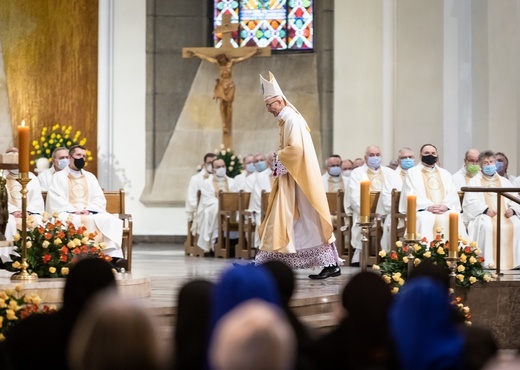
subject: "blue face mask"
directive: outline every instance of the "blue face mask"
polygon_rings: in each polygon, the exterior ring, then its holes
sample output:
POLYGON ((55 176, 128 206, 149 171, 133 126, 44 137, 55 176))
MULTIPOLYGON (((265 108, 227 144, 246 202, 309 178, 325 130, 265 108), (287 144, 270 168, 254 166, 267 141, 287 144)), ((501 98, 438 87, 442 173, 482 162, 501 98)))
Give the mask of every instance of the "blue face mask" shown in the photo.
POLYGON ((249 173, 253 173, 255 170, 255 165, 252 163, 250 163, 246 165, 246 171, 249 173))
MULTIPOLYGON (((488 165, 484 166, 482 170, 485 175, 489 176, 493 176, 497 171, 497 166, 494 164, 490 164, 492 165, 488 165)), ((496 162, 499 163, 501 162, 496 162)))
POLYGON ((496 171, 498 172, 502 172, 504 169, 504 163, 499 161, 497 161, 496 164, 496 171))
POLYGON ((260 172, 264 171, 267 167, 266 162, 264 161, 260 161, 254 164, 255 168, 258 172, 260 172))
POLYGON ((410 168, 412 168, 414 165, 414 160, 411 158, 404 158, 402 159, 400 164, 402 169, 407 170, 410 168))
POLYGON ((61 171, 69 165, 69 159, 67 158, 63 159, 59 159, 58 162, 58 167, 61 171))
POLYGON ((371 157, 369 157, 367 161, 367 166, 372 169, 376 169, 380 167, 381 163, 381 157, 375 156, 371 157))
POLYGON ((336 177, 340 175, 341 173, 341 167, 337 166, 334 166, 329 168, 329 174, 332 176, 336 177))

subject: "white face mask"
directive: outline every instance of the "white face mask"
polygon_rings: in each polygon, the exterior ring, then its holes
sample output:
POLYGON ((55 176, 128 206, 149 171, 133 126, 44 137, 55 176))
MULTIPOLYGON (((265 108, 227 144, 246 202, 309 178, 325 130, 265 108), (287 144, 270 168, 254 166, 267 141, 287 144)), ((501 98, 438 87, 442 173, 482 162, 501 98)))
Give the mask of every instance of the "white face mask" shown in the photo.
POLYGON ((222 167, 221 168, 217 168, 215 172, 216 176, 219 177, 224 177, 226 174, 226 169, 222 167))
POLYGON ((69 165, 69 159, 65 158, 66 159, 59 159, 58 162, 58 166, 59 170, 63 170, 65 168, 69 165))
POLYGON ((9 170, 9 173, 13 176, 18 176, 19 172, 19 169, 12 169, 14 170, 9 170))
POLYGON ((351 175, 352 171, 353 170, 344 170, 342 173, 343 176, 345 177, 349 177, 351 175))
POLYGON ((212 164, 208 164, 206 167, 206 171, 209 173, 213 173, 213 169, 212 164))

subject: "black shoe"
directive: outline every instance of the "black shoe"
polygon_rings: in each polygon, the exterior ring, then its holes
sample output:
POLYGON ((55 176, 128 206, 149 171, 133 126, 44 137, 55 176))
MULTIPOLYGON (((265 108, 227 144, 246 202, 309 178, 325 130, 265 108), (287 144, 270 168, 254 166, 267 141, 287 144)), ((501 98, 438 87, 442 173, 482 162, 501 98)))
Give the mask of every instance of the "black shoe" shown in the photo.
POLYGON ((341 275, 341 271, 340 267, 337 265, 335 266, 325 267, 319 274, 315 275, 309 275, 310 280, 311 279, 326 279, 326 278, 339 276, 341 275))
POLYGON ((360 263, 358 262, 354 262, 356 263, 352 263, 351 262, 350 267, 360 267, 360 263))
POLYGON ((121 271, 123 269, 126 271, 128 268, 128 262, 126 259, 122 258, 113 257, 111 262, 114 267, 117 271, 121 271))
POLYGON ((204 257, 214 257, 214 251, 212 250, 208 252, 206 252, 204 253, 204 257))

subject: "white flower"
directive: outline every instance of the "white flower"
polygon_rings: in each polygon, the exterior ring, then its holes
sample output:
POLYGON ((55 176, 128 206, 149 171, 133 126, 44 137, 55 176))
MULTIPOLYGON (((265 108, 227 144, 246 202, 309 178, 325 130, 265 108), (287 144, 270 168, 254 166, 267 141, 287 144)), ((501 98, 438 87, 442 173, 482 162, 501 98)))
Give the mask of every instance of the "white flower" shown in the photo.
POLYGON ((492 279, 491 278, 490 274, 486 274, 483 276, 483 280, 486 282, 488 282, 492 279))
POLYGON ((220 149, 224 149, 226 147, 222 144, 220 144, 220 149))
POLYGON ((383 258, 386 256, 386 252, 385 250, 381 250, 379 253, 379 255, 382 259, 383 258))
POLYGON ((424 257, 426 258, 430 258, 431 257, 431 253, 432 252, 428 251, 424 253, 424 257))
POLYGON ((489 263, 488 267, 491 269, 494 269, 495 267, 494 263, 489 263))
POLYGON ((419 244, 415 244, 414 247, 415 251, 418 251, 422 249, 422 248, 419 244))
POLYGON ((441 255, 444 255, 445 253, 444 248, 440 246, 437 248, 437 253, 441 255))
POLYGON ((375 263, 372 267, 373 270, 380 270, 380 266, 376 264, 375 263))
POLYGON ((397 248, 402 247, 402 242, 401 241, 397 241, 396 243, 396 247, 399 247, 397 248))
POLYGON ((408 257, 406 256, 405 255, 402 259, 404 263, 408 263, 408 257))

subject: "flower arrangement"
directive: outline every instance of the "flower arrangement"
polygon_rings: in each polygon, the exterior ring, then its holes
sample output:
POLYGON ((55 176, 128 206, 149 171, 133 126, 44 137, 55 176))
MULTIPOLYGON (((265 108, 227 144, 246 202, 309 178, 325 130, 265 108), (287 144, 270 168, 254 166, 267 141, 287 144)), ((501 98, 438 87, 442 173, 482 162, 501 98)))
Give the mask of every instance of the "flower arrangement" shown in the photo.
POLYGON ((23 319, 32 314, 37 312, 50 313, 56 311, 56 306, 44 306, 40 309, 39 305, 41 301, 40 297, 36 294, 26 295, 22 294, 23 290, 23 286, 19 285, 12 289, 0 290, 0 341, 5 340, 5 335, 19 320, 23 319))
MULTIPOLYGON (((398 293, 400 288, 404 284, 408 271, 409 255, 413 256, 413 264, 417 267, 423 260, 428 260, 435 264, 447 264, 448 247, 450 243, 443 241, 442 230, 437 230, 437 234, 434 240, 429 243, 425 238, 419 242, 412 246, 403 245, 400 241, 396 243, 396 250, 393 250, 388 253, 383 250, 379 252, 382 262, 378 265, 374 265, 373 269, 380 271, 383 278, 391 287, 393 294, 398 293)), ((457 285, 467 288, 477 282, 483 283, 491 280, 492 274, 484 271, 482 264, 484 260, 475 242, 469 243, 462 239, 459 243, 459 260, 456 271, 456 280, 457 285)))
MULTIPOLYGON (((63 277, 68 276, 70 265, 81 258, 88 257, 102 258, 109 262, 113 259, 109 256, 104 254, 105 244, 94 242, 95 233, 88 233, 84 226, 76 228, 71 221, 72 214, 66 222, 57 218, 57 213, 50 220, 48 214, 44 212, 43 219, 43 225, 39 225, 33 216, 28 216, 27 221, 27 242, 26 240, 28 271, 30 273, 35 273, 40 277, 63 277)), ((18 233, 14 237, 16 254, 10 255, 13 261, 12 268, 16 270, 21 269, 21 238, 18 233)))
POLYGON ((451 303, 458 312, 466 325, 470 326, 472 325, 471 318, 470 310, 469 306, 465 306, 462 302, 462 298, 458 296, 452 299, 451 303))
MULTIPOLYGON (((29 164, 34 165, 36 159, 41 157, 48 158, 50 163, 52 161, 52 154, 55 149, 59 147, 65 147, 69 148, 73 145, 85 145, 87 139, 84 137, 80 139, 81 131, 76 131, 74 135, 71 136, 72 126, 63 126, 56 124, 49 130, 47 127, 43 127, 41 133, 39 141, 35 139, 32 143, 32 149, 30 153, 32 158, 33 158, 29 164)), ((87 165, 88 161, 92 161, 92 154, 90 150, 86 150, 87 158, 87 165)))

